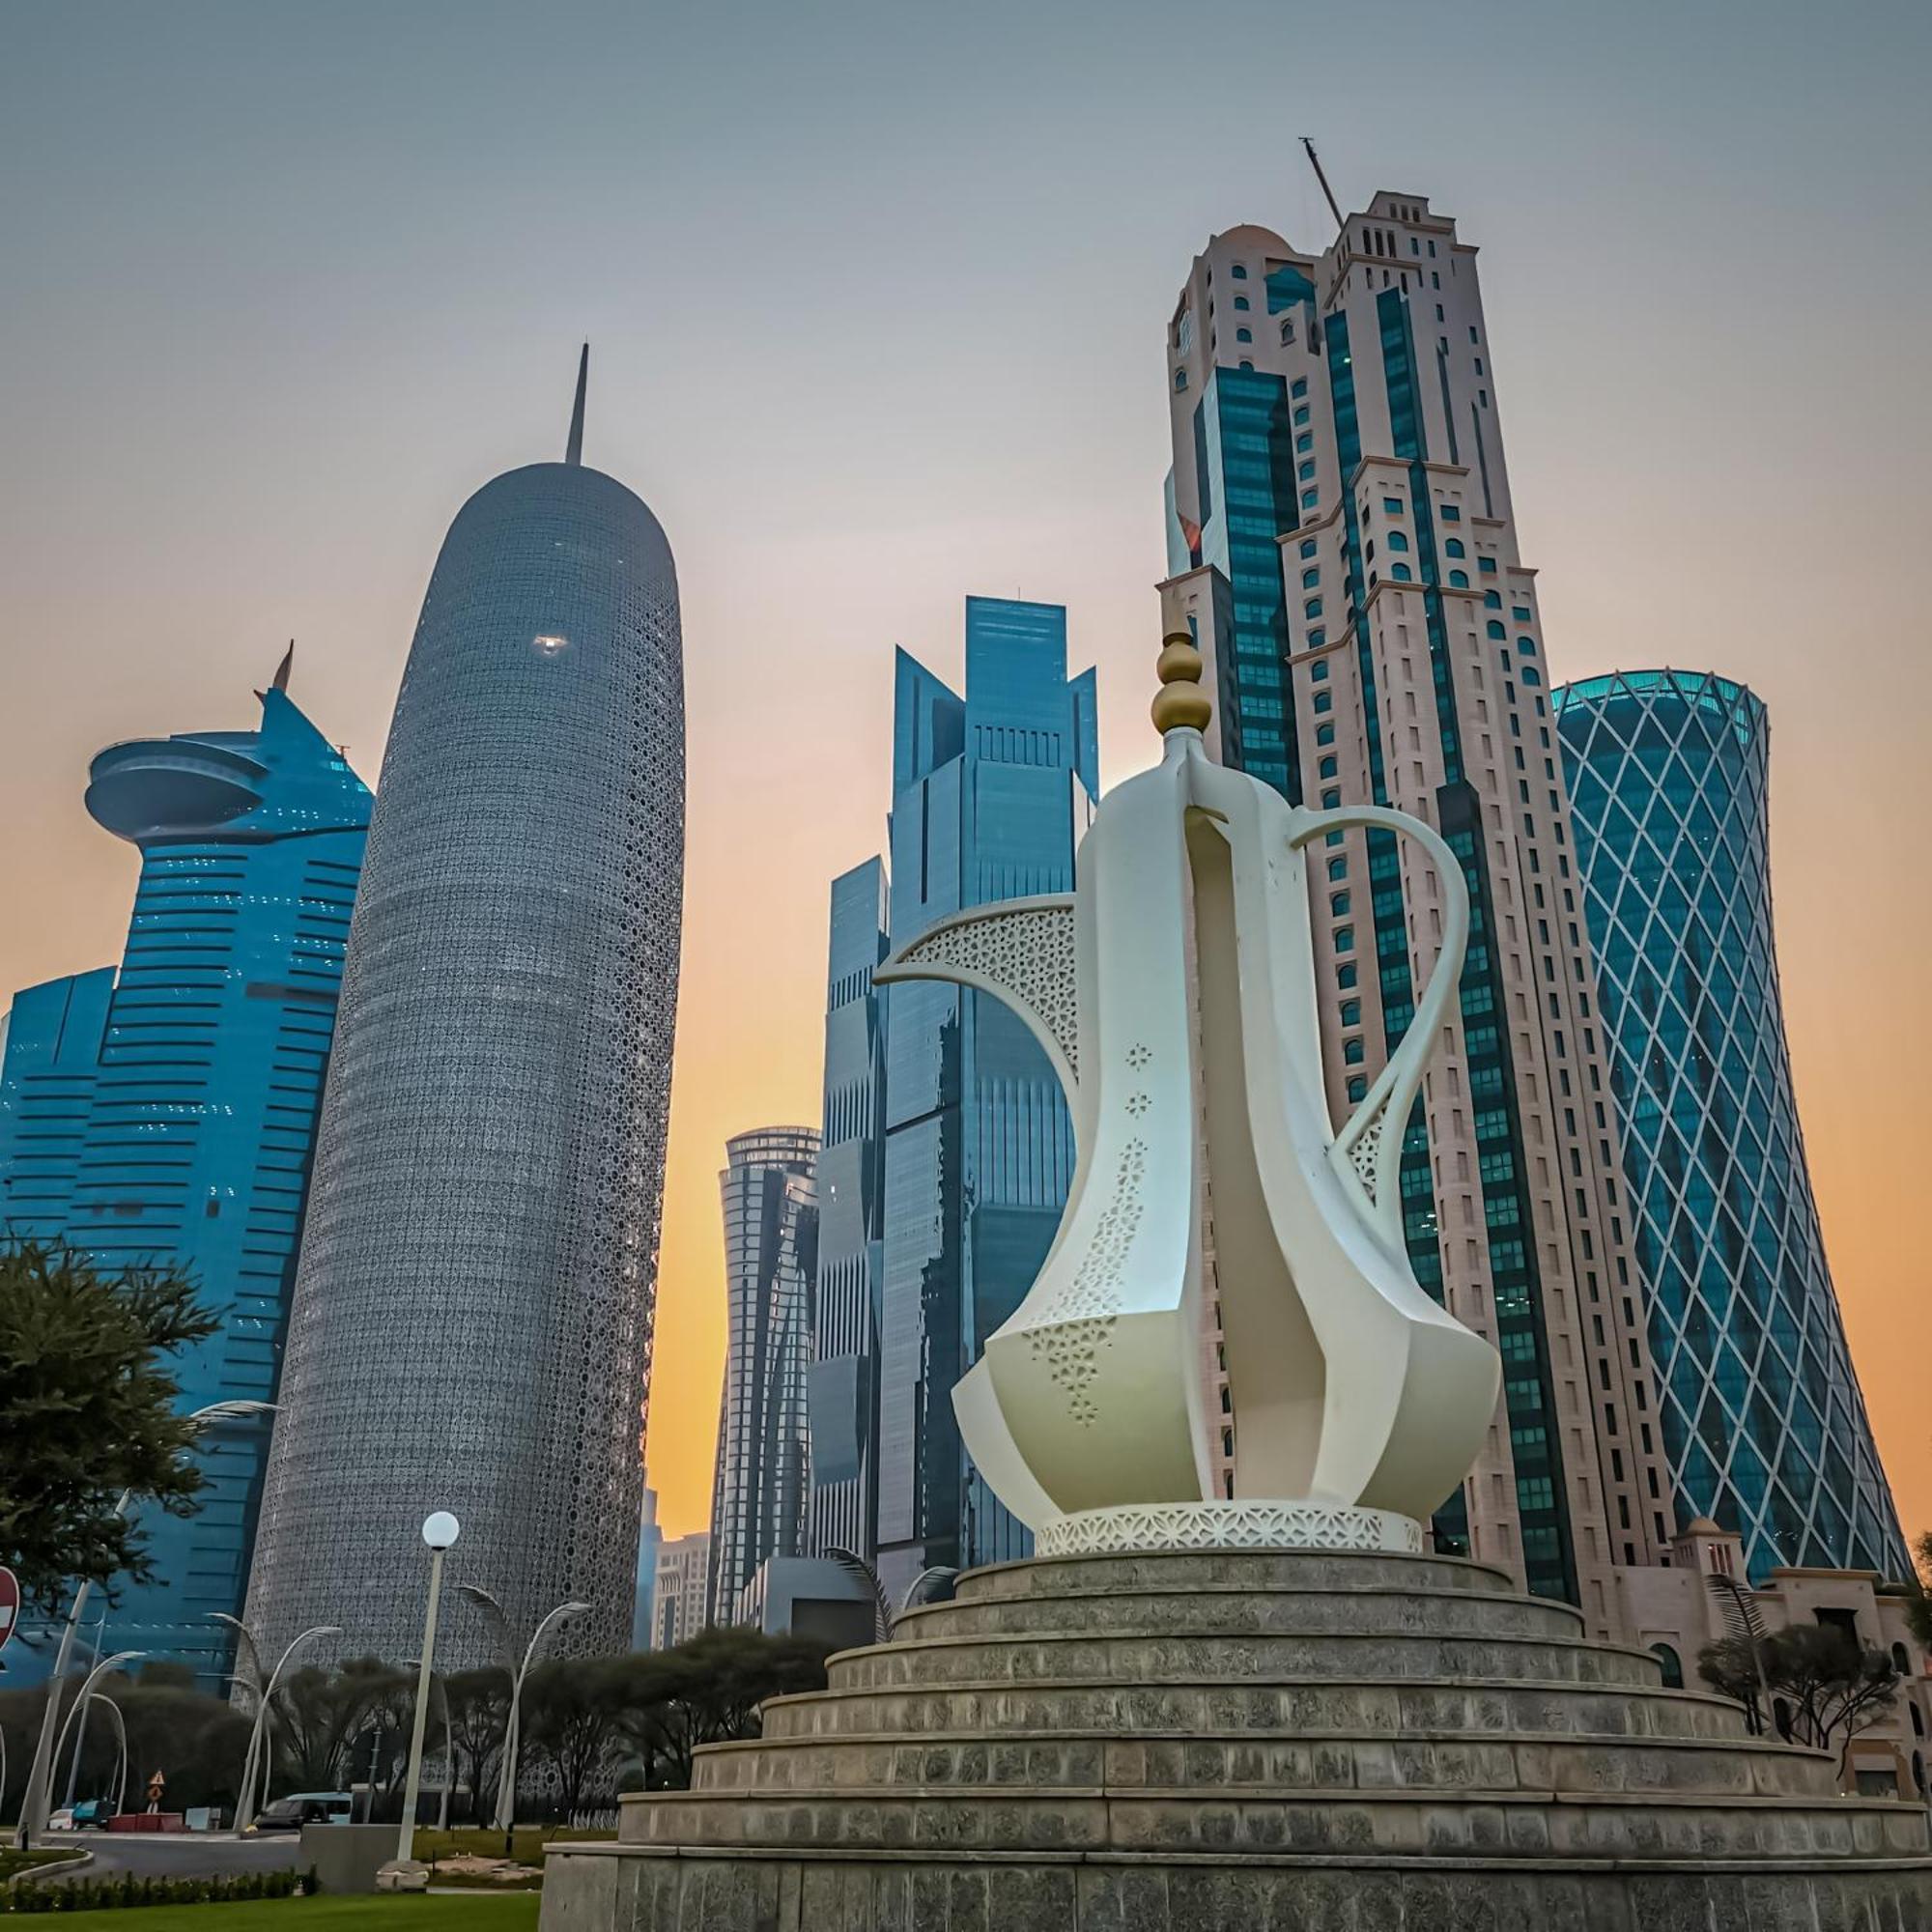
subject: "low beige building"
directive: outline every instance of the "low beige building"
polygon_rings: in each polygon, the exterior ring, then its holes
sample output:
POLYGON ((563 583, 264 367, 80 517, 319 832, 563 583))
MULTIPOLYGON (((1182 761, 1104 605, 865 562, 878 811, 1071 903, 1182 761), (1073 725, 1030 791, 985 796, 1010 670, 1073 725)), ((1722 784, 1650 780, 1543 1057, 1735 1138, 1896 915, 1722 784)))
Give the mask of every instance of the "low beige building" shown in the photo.
POLYGON ((1741 1538, 1700 1517, 1672 1542, 1668 1566, 1622 1568, 1616 1574, 1619 1607, 1632 1639, 1659 1654, 1668 1678, 1698 1689, 1698 1656, 1704 1647, 1729 1634, 1725 1586, 1711 1578, 1733 1578, 1752 1604, 1767 1632, 1798 1624, 1837 1625, 1866 1647, 1888 1651, 1904 1680, 1894 1706, 1854 1738, 1845 1755, 1843 1785, 1861 1794, 1927 1799, 1932 1752, 1932 1664, 1907 1625, 1905 1594, 1872 1571, 1775 1569, 1764 1586, 1752 1589, 1747 1578, 1741 1538))

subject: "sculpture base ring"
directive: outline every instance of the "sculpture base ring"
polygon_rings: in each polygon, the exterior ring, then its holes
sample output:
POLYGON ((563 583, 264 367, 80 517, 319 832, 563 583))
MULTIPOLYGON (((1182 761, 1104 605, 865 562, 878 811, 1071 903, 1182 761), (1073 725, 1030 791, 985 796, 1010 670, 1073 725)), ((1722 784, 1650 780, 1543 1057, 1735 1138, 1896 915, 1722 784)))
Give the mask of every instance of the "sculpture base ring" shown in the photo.
POLYGON ((1077 1512, 1046 1521, 1036 1533, 1036 1555, 1043 1557, 1163 1550, 1252 1549, 1361 1551, 1401 1554, 1424 1553, 1423 1526, 1413 1519, 1393 1512, 1303 1501, 1253 1499, 1120 1506, 1077 1512))

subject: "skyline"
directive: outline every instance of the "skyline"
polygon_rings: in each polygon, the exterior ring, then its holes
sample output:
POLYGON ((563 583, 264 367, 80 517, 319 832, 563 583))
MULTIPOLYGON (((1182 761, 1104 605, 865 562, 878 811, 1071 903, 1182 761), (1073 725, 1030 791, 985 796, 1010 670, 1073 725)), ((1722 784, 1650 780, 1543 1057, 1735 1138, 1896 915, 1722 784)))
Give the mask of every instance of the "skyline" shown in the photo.
MULTIPOLYGON (((416 608, 441 530, 479 477, 554 456, 562 393, 584 333, 599 361, 585 455, 656 507, 681 560, 691 676, 691 878, 650 1464, 668 1538, 704 1525, 723 1338, 724 1268, 713 1179, 723 1140, 762 1119, 816 1120, 826 885, 874 848, 886 802, 892 645, 956 676, 960 600, 974 591, 1066 604, 1071 666, 1097 665, 1107 783, 1150 763, 1165 425, 1154 383, 1175 284, 1209 233, 1254 219, 1318 248, 1329 228, 1291 135, 1306 121, 1347 208, 1384 186, 1428 194, 1480 247, 1516 490, 1560 680, 1666 663, 1747 681, 1770 705, 1778 934, 1800 1106, 1848 1329, 1909 1535, 1932 1523, 1932 1456, 1915 1384, 1932 1324, 1903 1217, 1932 1050, 1885 1018, 1911 1012, 1930 921, 1907 831, 1931 693, 1919 614, 1888 561, 1910 544, 1927 401, 1904 381, 1929 271, 1889 245, 1931 170, 1910 134, 1909 74, 1927 24, 1894 8, 1886 54, 1782 7, 1748 43, 1652 7, 1623 19, 1676 22, 1669 67, 1648 68, 1637 29, 1582 21, 1559 50, 1519 34, 1441 48, 1460 72, 1488 64, 1509 111, 1486 130, 1415 71, 1388 76, 1395 112, 1368 143, 1339 108, 1374 29, 1332 30, 1330 65, 1298 68, 1294 126, 1264 116, 1270 29, 1261 9, 1208 10, 1260 54, 1214 73, 1224 150, 1185 139, 1160 43, 1080 45, 1068 26, 1034 21, 992 49, 928 21, 865 37, 859 101, 834 91, 815 116, 791 97, 792 68, 821 75, 860 39, 775 16, 751 53, 701 49, 724 22, 655 26, 700 48, 653 70, 568 46, 616 9, 564 8, 578 34, 527 34, 491 9, 465 9, 468 108, 404 115, 451 10, 428 5, 394 22, 364 7, 270 22, 213 6, 168 25, 121 9, 118 43, 46 18, 21 22, 7 140, 31 192, 0 220, 25 296, 8 325, 0 412, 15 460, 0 489, 12 701, 0 715, 0 798, 14 826, 0 875, 17 917, 0 937, 7 990, 113 958, 135 867, 79 808, 87 759, 118 738, 241 725, 291 632, 301 705, 373 781, 416 608), (743 87, 722 146, 692 131, 724 81, 640 107, 639 75, 704 71, 711 54, 743 87), (491 115, 558 94, 574 102, 535 158, 491 115), (1782 93, 1802 82, 1816 138, 1796 154, 1782 93), (1655 598, 1613 600, 1633 556, 1650 556, 1655 598), (362 22, 387 44, 381 72, 350 65, 362 22), (944 99, 913 84, 935 53, 956 58, 944 99), (678 298, 733 276, 734 305, 678 298), (1588 72, 1562 111, 1540 88, 1588 72), (1589 268, 1624 253, 1608 295, 1589 268)), ((1486 22, 1537 21, 1533 9, 1487 7, 1486 22)))

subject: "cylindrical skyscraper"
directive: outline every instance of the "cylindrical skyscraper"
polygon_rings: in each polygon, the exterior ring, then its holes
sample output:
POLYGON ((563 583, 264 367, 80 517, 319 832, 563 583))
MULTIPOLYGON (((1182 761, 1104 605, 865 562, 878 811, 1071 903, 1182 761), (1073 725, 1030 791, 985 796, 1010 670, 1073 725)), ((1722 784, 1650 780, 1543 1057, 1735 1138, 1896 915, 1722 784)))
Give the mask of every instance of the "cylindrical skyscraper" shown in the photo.
POLYGON ((1743 1538, 1753 1579, 1779 1566, 1872 1569, 1902 1577, 1911 1572, 1844 1336, 1808 1178, 1785 1039, 1773 932, 1768 828, 1768 729, 1765 706, 1747 688, 1710 672, 1634 671, 1577 682, 1554 693, 1554 712, 1569 783, 1583 903, 1593 943, 1642 1284, 1615 1282, 1619 1295, 1645 1295, 1664 1448, 1682 1522, 1707 1515, 1743 1538))
MULTIPOLYGON (((684 733, 679 610, 673 561, 661 526, 630 490, 582 464, 582 369, 566 459, 499 475, 467 502, 447 534, 427 592, 391 726, 350 943, 248 1597, 247 1620, 269 1656, 309 1623, 341 1625, 337 1651, 404 1660, 419 1642, 423 1583, 417 1527, 429 1510, 450 1508, 463 1523, 451 1577, 489 1589, 523 1632, 565 1597, 593 1605, 565 1632, 572 1649, 621 1651, 629 1642, 679 957, 684 810, 684 733)), ((453 1667, 484 1660, 483 1632, 461 1611, 439 1660, 453 1667)))

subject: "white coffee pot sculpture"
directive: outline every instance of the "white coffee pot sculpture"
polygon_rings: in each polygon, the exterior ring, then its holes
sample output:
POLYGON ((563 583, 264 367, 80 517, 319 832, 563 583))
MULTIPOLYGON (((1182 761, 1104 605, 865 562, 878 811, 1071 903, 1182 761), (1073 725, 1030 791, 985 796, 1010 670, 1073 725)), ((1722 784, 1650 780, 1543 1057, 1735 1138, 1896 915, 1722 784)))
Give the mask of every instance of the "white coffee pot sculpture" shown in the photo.
POLYGON ((936 924, 879 967, 875 980, 945 979, 1000 998, 1031 1028, 1062 1081, 1074 1122, 1078 1162, 1056 1239, 1030 1292, 952 1394, 967 1452, 1009 1511, 1035 1530, 1040 1551, 1224 1543, 1419 1548, 1421 1523, 1466 1473, 1495 1409, 1501 1368, 1494 1350, 1422 1292, 1404 1251, 1398 1176, 1403 1131, 1458 980, 1468 930, 1468 898, 1460 863, 1434 830, 1408 814, 1368 806, 1311 811, 1206 755, 1200 657, 1184 633, 1165 642, 1153 716, 1165 738, 1162 763, 1109 791, 1078 853, 1076 893, 998 902, 936 924), (1444 915, 1440 950, 1405 1037, 1338 1134, 1324 1092, 1305 851, 1331 830, 1379 826, 1416 840, 1435 873, 1444 915), (1207 1406, 1204 1296, 1216 1292, 1235 1424, 1235 1501, 1221 1498, 1213 1472, 1222 1418, 1207 1406))

